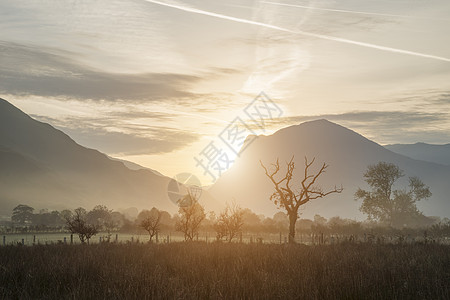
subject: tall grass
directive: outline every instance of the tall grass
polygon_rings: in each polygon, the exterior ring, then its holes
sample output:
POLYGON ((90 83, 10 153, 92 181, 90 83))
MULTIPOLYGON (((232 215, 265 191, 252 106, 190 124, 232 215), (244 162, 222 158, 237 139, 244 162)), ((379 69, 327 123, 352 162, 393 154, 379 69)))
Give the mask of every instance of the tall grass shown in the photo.
POLYGON ((230 244, 191 242, 193 243, 144 244, 49 245, 45 246, 22 247, 12 246, 0 247, 0 298, 38 299, 47 298, 60 298, 79 299, 96 298, 123 299, 127 298, 140 299, 334 299, 450 299, 450 246, 434 244, 390 245, 346 244, 321 246, 258 244, 230 244))

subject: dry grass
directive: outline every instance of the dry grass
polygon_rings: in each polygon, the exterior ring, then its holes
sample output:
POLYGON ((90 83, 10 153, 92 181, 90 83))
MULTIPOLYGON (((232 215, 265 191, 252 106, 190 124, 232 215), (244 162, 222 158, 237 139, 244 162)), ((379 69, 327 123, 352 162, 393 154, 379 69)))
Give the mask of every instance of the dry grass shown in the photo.
POLYGON ((329 246, 228 244, 192 242, 152 245, 134 244, 60 245, 22 247, 12 246, 0 247, 0 298, 91 299, 95 298, 122 299, 126 298, 143 299, 315 299, 450 299, 450 247, 442 245, 387 245, 345 244, 329 246))

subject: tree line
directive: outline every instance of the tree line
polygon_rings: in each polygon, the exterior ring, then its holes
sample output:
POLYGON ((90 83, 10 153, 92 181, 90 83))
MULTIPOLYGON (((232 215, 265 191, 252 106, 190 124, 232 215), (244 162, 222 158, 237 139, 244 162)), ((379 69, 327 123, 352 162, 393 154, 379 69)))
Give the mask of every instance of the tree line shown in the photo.
MULTIPOLYGON (((387 226, 397 228, 420 225, 424 226, 431 225, 432 219, 425 216, 417 207, 416 202, 429 198, 432 194, 429 188, 417 177, 409 177, 409 189, 394 189, 395 182, 406 174, 395 164, 384 162, 380 162, 369 166, 363 176, 364 180, 369 186, 371 190, 365 190, 358 188, 354 195, 356 200, 362 200, 360 211, 368 216, 368 220, 378 222, 387 226)), ((329 164, 323 163, 315 172, 311 170, 316 158, 309 161, 305 156, 303 169, 299 177, 294 176, 296 166, 293 155, 290 161, 286 162, 286 168, 282 174, 278 158, 270 170, 260 160, 260 163, 267 177, 274 187, 274 192, 269 199, 289 216, 289 243, 295 243, 296 223, 299 218, 299 208, 311 201, 325 197, 331 194, 343 192, 343 187, 336 187, 326 190, 318 185, 318 181, 328 168, 329 164)))
POLYGON ((325 190, 317 183, 329 166, 324 162, 315 172, 311 171, 315 158, 310 161, 305 157, 301 178, 294 177, 295 165, 294 156, 286 165, 284 174, 278 160, 269 168, 261 162, 263 171, 274 187, 274 193, 269 198, 280 211, 271 218, 255 214, 250 210, 239 206, 235 203, 228 203, 221 213, 207 212, 192 193, 188 193, 178 201, 178 213, 173 215, 155 208, 141 211, 135 219, 130 219, 122 213, 110 210, 105 205, 97 205, 90 212, 81 207, 74 210, 52 211, 42 210, 38 213, 34 213, 34 209, 26 205, 19 205, 14 208, 11 220, 17 226, 34 230, 45 228, 63 228, 78 236, 82 242, 88 242, 91 237, 100 232, 106 232, 106 240, 110 240, 111 232, 144 230, 148 233, 150 242, 162 231, 178 231, 183 235, 185 240, 193 240, 201 230, 216 233, 216 239, 230 242, 237 238, 243 231, 257 233, 274 233, 288 231, 289 242, 295 243, 295 233, 333 233, 358 234, 370 227, 382 226, 400 229, 406 227, 430 227, 437 231, 445 232, 450 224, 448 220, 439 220, 424 216, 417 208, 416 203, 431 196, 431 190, 417 177, 409 177, 409 189, 394 189, 395 182, 405 174, 397 165, 384 162, 369 166, 363 176, 371 190, 358 189, 355 193, 355 199, 363 199, 360 210, 368 216, 368 221, 360 222, 335 217, 328 220, 317 214, 313 220, 299 219, 299 208, 305 204, 335 193, 342 193, 343 186, 325 190))

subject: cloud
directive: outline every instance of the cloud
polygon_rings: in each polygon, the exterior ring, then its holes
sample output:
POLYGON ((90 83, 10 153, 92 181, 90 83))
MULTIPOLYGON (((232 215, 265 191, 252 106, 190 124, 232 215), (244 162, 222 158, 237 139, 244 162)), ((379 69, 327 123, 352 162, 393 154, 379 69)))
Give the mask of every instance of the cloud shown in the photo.
POLYGON ((180 10, 191 13, 198 14, 230 21, 240 23, 271 29, 277 31, 290 33, 298 35, 331 41, 339 43, 347 44, 389 52, 426 58, 448 62, 450 62, 450 58, 433 55, 402 49, 389 47, 381 45, 348 39, 339 37, 298 30, 292 30, 288 28, 277 26, 270 24, 221 14, 203 10, 190 7, 172 4, 153 0, 146 0, 144 1, 180 10))
POLYGON ((2 67, 0 71, 0 93, 24 96, 33 95, 63 98, 117 101, 115 100, 150 101, 166 100, 176 98, 194 98, 198 96, 188 91, 190 87, 201 79, 200 77, 186 74, 164 73, 126 74, 104 72, 90 69, 78 63, 65 52, 32 47, 9 43, 0 43, 0 51, 2 58, 2 67))
POLYGON ((450 124, 450 115, 446 112, 439 113, 395 111, 357 111, 338 114, 325 114, 313 116, 296 116, 280 118, 272 121, 269 126, 272 127, 291 125, 317 119, 326 119, 354 130, 370 139, 382 144, 426 142, 433 143, 448 143, 450 140, 450 133, 447 128, 450 124))
POLYGON ((34 118, 43 122, 49 123, 67 134, 78 143, 84 146, 91 148, 96 149, 109 155, 145 155, 168 153, 185 147, 199 139, 198 135, 194 133, 162 126, 120 126, 121 130, 128 130, 130 133, 125 132, 113 131, 107 127, 118 123, 118 120, 114 118, 88 118, 84 119, 74 118, 56 119, 48 117, 36 115, 30 115, 34 118))
POLYGON ((348 10, 336 9, 323 8, 319 7, 311 6, 297 5, 281 3, 266 1, 262 1, 261 3, 277 5, 282 6, 294 7, 306 9, 317 10, 342 13, 355 14, 370 15, 374 16, 393 17, 410 18, 414 18, 416 17, 405 15, 393 14, 379 13, 363 11, 348 10))
POLYGON ((439 94, 438 96, 433 99, 432 98, 432 103, 436 105, 442 106, 446 106, 445 107, 447 110, 450 109, 450 91, 448 92, 439 94))

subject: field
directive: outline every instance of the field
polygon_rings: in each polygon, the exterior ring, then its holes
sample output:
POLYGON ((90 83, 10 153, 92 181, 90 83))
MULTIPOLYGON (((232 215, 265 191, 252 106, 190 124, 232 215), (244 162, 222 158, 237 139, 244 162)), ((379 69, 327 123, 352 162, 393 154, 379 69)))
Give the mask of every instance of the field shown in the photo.
MULTIPOLYGON (((14 245, 21 244, 29 246, 36 244, 46 244, 63 243, 70 244, 70 233, 65 232, 51 233, 45 233, 40 232, 36 233, 26 233, 4 234, 0 235, 0 245, 14 245)), ((141 232, 127 233, 112 233, 110 238, 112 242, 115 242, 117 236, 117 242, 121 243, 134 242, 148 242, 149 236, 146 232, 142 231, 141 232)), ((245 244, 260 239, 265 243, 280 243, 287 239, 287 235, 282 235, 280 240, 280 234, 273 234, 266 233, 262 234, 244 234, 242 240, 245 244)), ((184 236, 178 232, 167 232, 159 235, 159 242, 164 243, 168 240, 171 242, 179 242, 184 241, 184 236)), ((215 232, 201 232, 195 240, 200 241, 210 242, 215 240, 215 232)), ((90 239, 90 244, 94 244, 106 240, 107 233, 101 232, 90 239)), ((77 245, 81 243, 77 235, 73 234, 73 243, 77 245)), ((309 239, 304 238, 304 241, 297 237, 298 242, 308 243, 309 239)))
POLYGON ((64 245, 8 246, 0 247, 0 298, 26 299, 47 298, 90 299, 97 298, 122 299, 126 298, 141 299, 335 299, 450 299, 450 246, 435 244, 394 245, 360 244, 345 243, 337 245, 310 246, 302 245, 246 244, 235 243, 231 244, 195 242, 188 243, 180 242, 167 244, 107 243, 88 245, 64 245))

